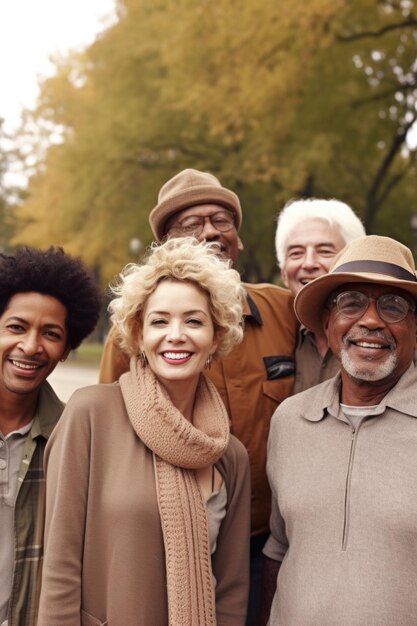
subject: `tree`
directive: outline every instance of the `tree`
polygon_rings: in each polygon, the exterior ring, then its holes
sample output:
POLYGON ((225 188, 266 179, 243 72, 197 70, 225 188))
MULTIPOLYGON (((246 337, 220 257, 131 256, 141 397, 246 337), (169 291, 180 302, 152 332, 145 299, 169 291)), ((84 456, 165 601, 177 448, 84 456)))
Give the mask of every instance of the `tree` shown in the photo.
POLYGON ((7 251, 10 247, 10 242, 14 234, 15 228, 13 209, 13 204, 21 196, 17 187, 10 182, 7 175, 11 172, 14 160, 16 156, 15 151, 11 148, 9 135, 4 128, 4 120, 0 119, 0 251, 7 251))
POLYGON ((43 83, 39 103, 34 113, 28 112, 26 127, 36 128, 32 135, 34 172, 30 180, 27 198, 18 211, 20 228, 14 242, 42 245, 59 244, 101 269, 105 281, 129 259, 128 242, 138 236, 146 245, 151 239, 147 215, 156 202, 157 191, 168 178, 186 166, 211 171, 239 195, 245 214, 242 236, 246 248, 240 263, 245 277, 254 280, 272 280, 276 273, 273 239, 275 215, 290 197, 302 195, 334 196, 349 202, 364 218, 369 229, 392 234, 406 241, 411 199, 414 193, 415 150, 406 147, 407 130, 415 120, 415 25, 413 0, 380 3, 376 0, 294 0, 290 3, 269 0, 238 3, 234 0, 168 0, 146 3, 141 0, 118 0, 118 22, 107 30, 86 51, 56 61, 56 75, 43 83))
MULTIPOLYGON (((331 57, 317 56, 315 69, 304 86, 304 92, 297 116, 297 134, 290 148, 290 162, 295 161, 302 145, 306 147, 301 166, 304 171, 305 186, 299 187, 299 193, 310 195, 336 196, 351 204, 362 216, 368 232, 381 232, 409 242, 408 228, 410 211, 415 197, 416 150, 407 145, 407 135, 416 118, 416 62, 415 43, 417 38, 416 21, 411 12, 414 2, 382 3, 361 0, 361 2, 351 2, 347 11, 334 23, 335 39, 331 57)), ((290 172, 285 186, 295 187, 301 181, 290 172)))

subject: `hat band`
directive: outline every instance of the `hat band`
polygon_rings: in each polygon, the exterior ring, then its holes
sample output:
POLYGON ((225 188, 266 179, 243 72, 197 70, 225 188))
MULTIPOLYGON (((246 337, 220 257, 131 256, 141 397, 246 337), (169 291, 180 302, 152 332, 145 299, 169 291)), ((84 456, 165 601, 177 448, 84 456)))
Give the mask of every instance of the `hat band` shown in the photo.
POLYGON ((332 270, 331 274, 336 273, 374 273, 387 275, 402 280, 417 282, 416 275, 395 264, 380 261, 364 260, 362 261, 353 261, 343 264, 332 270))

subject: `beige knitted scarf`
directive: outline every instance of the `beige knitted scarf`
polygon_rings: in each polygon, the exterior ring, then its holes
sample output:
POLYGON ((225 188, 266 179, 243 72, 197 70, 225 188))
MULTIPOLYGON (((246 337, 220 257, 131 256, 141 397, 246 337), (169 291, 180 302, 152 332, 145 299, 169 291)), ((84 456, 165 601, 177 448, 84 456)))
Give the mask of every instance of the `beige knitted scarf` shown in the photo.
POLYGON ((153 452, 158 503, 164 540, 167 578, 169 626, 216 626, 215 602, 209 542, 206 506, 193 469, 210 466, 221 457, 227 447, 229 436, 229 423, 227 413, 215 386, 205 376, 201 376, 195 399, 192 424, 174 407, 165 389, 159 382, 149 367, 142 368, 136 359, 131 358, 130 371, 120 377, 120 386, 131 423, 138 436, 153 452))

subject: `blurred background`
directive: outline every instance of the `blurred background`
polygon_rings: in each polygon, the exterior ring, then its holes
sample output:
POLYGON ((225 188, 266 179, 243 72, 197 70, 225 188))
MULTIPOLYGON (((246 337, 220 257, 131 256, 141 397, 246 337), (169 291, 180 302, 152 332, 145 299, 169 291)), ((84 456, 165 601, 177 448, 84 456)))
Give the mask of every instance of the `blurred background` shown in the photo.
MULTIPOLYGON (((0 247, 6 251, 23 244, 42 247, 60 245, 92 267, 103 288, 125 263, 136 260, 153 238, 147 220, 162 184, 185 166, 210 171, 239 195, 245 215, 241 235, 246 248, 240 259, 240 269, 245 280, 278 282, 273 240, 277 213, 289 199, 302 196, 335 197, 350 204, 363 220, 368 233, 391 235, 415 249, 417 244, 417 0, 262 0, 110 0, 85 3, 74 21, 69 12, 77 3, 53 0, 64 31, 75 37, 50 58, 48 71, 38 77, 36 94, 13 121, 0 108, 0 247), (86 4, 96 13, 87 21, 86 4), (77 39, 77 29, 88 31, 77 39)), ((55 29, 48 10, 39 8, 29 20, 22 11, 14 35, 27 65, 35 54, 36 43, 27 44, 24 27, 45 40, 55 29)), ((15 57, 6 53, 0 64, 8 66, 10 79, 2 80, 2 92, 7 92, 22 80, 15 57)), ((107 329, 104 318, 96 338, 102 339, 107 329)))

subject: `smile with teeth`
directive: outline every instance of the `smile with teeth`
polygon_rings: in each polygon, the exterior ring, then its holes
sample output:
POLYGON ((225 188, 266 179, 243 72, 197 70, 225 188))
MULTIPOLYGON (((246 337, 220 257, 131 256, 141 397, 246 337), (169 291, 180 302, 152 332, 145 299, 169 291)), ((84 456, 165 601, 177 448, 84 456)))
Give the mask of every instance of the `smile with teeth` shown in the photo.
POLYGON ((376 343, 374 343, 363 341, 359 341, 355 342, 352 342, 359 347, 369 348, 376 349, 385 349, 389 347, 389 346, 376 343))
POLYGON ((11 360, 11 363, 16 367, 26 370, 33 370, 37 369, 42 366, 38 363, 24 363, 19 361, 13 360, 11 360))
POLYGON ((345 343, 346 347, 353 346, 367 350, 387 350, 394 351, 396 346, 394 339, 379 331, 370 331, 366 332, 366 328, 361 331, 351 331, 345 338, 345 343))
POLYGON ((163 352, 162 355, 165 358, 173 360, 180 360, 188 358, 193 354, 190 352, 163 352))
POLYGON ((319 277, 320 274, 316 274, 318 275, 309 276, 309 277, 300 278, 299 281, 301 284, 305 285, 309 283, 316 278, 319 277))

